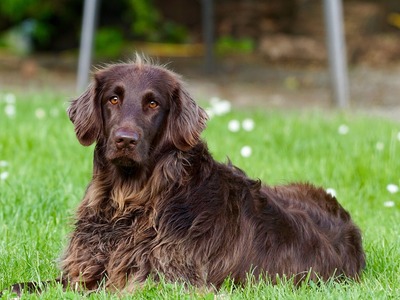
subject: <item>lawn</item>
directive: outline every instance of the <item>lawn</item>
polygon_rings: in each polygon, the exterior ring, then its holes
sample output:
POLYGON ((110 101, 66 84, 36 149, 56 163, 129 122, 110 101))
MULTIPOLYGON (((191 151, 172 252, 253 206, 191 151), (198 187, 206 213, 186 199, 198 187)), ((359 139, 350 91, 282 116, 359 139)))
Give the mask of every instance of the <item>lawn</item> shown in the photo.
MULTIPOLYGON (((290 282, 283 282, 275 286, 270 285, 265 281, 249 284, 243 287, 235 287, 228 280, 220 291, 201 290, 170 283, 147 283, 142 290, 126 298, 133 299, 383 299, 400 298, 400 225, 400 194, 397 190, 400 185, 400 123, 384 119, 339 112, 309 111, 260 110, 235 110, 212 117, 203 136, 217 160, 226 161, 228 157, 252 177, 257 177, 270 184, 279 184, 291 181, 308 181, 329 188, 350 213, 363 232, 367 261, 367 266, 360 283, 340 283, 330 282, 319 285, 306 285, 295 289, 290 282)), ((65 113, 69 97, 50 92, 21 94, 8 94, 3 91, 0 95, 0 291, 16 282, 45 280, 58 277, 57 259, 62 251, 72 226, 74 212, 91 177, 93 147, 83 148, 75 138, 73 128, 65 113)), ((117 296, 103 292, 86 296, 70 292, 63 293, 59 286, 53 286, 41 295, 40 299, 117 299, 117 296)), ((214 101, 203 105, 214 111, 219 104, 214 101)), ((23 295, 27 299, 37 299, 38 295, 23 295)), ((6 292, 4 298, 11 298, 10 294, 6 292)))

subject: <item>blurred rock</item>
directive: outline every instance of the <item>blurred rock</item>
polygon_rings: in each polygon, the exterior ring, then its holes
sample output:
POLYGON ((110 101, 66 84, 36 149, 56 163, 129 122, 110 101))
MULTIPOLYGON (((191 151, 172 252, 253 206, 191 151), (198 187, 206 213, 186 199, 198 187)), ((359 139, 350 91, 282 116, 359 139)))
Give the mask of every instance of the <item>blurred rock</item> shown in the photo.
POLYGON ((320 41, 316 40, 311 37, 303 36, 296 36, 277 34, 279 35, 271 35, 262 37, 260 41, 258 51, 261 55, 269 60, 276 61, 313 61, 322 62, 326 60, 326 53, 325 44, 320 41))

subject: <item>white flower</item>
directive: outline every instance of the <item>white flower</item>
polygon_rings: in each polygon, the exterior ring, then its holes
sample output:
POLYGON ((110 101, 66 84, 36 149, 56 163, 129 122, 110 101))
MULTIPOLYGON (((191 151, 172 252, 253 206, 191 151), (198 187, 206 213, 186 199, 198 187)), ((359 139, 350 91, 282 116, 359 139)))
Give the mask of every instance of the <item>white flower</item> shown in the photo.
POLYGON ((252 153, 252 150, 250 146, 244 146, 243 148, 242 146, 241 152, 240 150, 242 157, 250 157, 252 153))
POLYGON ((336 197, 337 193, 336 195, 336 190, 332 188, 328 188, 327 187, 326 192, 332 196, 332 197, 336 197))
POLYGON ((37 110, 36 108, 35 115, 38 119, 42 119, 45 118, 46 114, 45 110, 41 108, 38 108, 37 110))
POLYGON ((397 185, 393 184, 388 184, 386 188, 389 193, 393 194, 398 192, 399 191, 399 187, 397 185))
POLYGON ((8 178, 9 174, 8 172, 4 172, 0 173, 0 180, 3 181, 4 181, 8 178))
POLYGON ((255 125, 254 121, 251 119, 249 118, 242 121, 242 126, 245 131, 252 131, 254 129, 255 125))
POLYGON ((347 125, 343 124, 341 125, 340 125, 338 129, 338 133, 342 135, 346 135, 349 131, 349 127, 347 125))
POLYGON ((1 160, 0 163, 0 167, 7 167, 8 166, 8 162, 3 160, 1 160))
POLYGON ((240 123, 239 121, 234 119, 234 120, 229 121, 228 126, 228 130, 232 132, 238 132, 240 129, 240 123))
POLYGON ((386 201, 382 204, 386 207, 394 207, 395 205, 394 201, 386 201))
POLYGON ((213 105, 221 101, 222 100, 218 97, 211 97, 209 101, 211 105, 213 105))
POLYGON ((228 101, 224 100, 220 102, 213 106, 213 110, 216 115, 222 115, 230 112, 231 110, 231 103, 228 101))
POLYGON ((231 110, 231 104, 230 102, 226 100, 222 100, 217 97, 213 97, 210 99, 210 103, 211 107, 210 110, 212 111, 214 115, 223 115, 230 112, 231 110))
POLYGON ((213 108, 206 108, 205 111, 208 116, 208 117, 210 120, 213 116, 214 118, 214 113, 212 109, 213 108))
POLYGON ((15 104, 16 100, 16 99, 15 95, 11 93, 7 93, 4 97, 5 103, 10 104, 15 104))
POLYGON ((376 145, 376 150, 381 151, 385 150, 384 149, 384 143, 382 142, 378 142, 376 145))
POLYGON ((10 117, 14 117, 16 113, 16 109, 14 105, 12 104, 8 104, 6 105, 4 110, 6 115, 10 117))

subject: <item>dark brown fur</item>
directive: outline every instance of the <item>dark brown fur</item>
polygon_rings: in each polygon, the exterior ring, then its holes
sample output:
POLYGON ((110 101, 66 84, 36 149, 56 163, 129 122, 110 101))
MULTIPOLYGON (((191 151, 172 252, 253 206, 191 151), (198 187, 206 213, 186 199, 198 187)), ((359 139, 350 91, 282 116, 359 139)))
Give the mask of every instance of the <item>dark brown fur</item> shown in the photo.
POLYGON ((283 186, 269 187, 247 177, 242 171, 230 164, 222 164, 214 161, 200 135, 207 120, 205 112, 192 100, 175 73, 139 60, 134 63, 113 65, 96 73, 94 82, 79 98, 73 101, 68 111, 70 118, 74 124, 77 137, 83 145, 95 144, 93 178, 77 211, 75 228, 60 263, 63 275, 72 285, 79 283, 90 289, 96 289, 100 283, 112 290, 132 291, 150 276, 156 279, 161 275, 168 281, 182 281, 198 286, 219 286, 228 276, 238 283, 245 283, 248 273, 269 276, 274 283, 277 276, 294 276, 295 282, 301 282, 309 272, 310 279, 325 279, 342 275, 358 279, 365 264, 360 232, 337 200, 322 189, 308 184, 291 184, 283 186), (138 137, 135 146, 116 147, 116 132, 122 129, 138 137), (116 94, 120 102, 114 106, 108 101, 116 94), (154 109, 148 104, 155 100, 159 105, 154 109))

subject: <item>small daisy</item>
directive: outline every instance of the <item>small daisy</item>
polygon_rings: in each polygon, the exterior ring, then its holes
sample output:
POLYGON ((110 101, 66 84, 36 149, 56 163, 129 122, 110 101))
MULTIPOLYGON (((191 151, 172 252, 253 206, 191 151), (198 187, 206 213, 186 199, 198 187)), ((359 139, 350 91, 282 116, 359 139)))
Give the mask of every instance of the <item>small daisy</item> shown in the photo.
POLYGON ((343 124, 339 126, 338 131, 339 134, 344 135, 348 134, 349 130, 349 127, 347 125, 343 124))
POLYGON ((11 93, 6 93, 4 97, 5 103, 10 104, 15 104, 16 100, 16 96, 15 95, 11 93))
POLYGON ((37 119, 41 119, 45 118, 46 114, 45 110, 41 108, 39 108, 35 110, 35 115, 37 119))
POLYGON ((240 129, 240 123, 239 121, 234 119, 234 120, 229 121, 228 126, 228 130, 232 132, 238 132, 240 129))
POLYGON ((251 156, 252 152, 252 150, 250 146, 246 146, 242 147, 242 148, 240 152, 242 157, 246 157, 246 158, 251 156))
POLYGON ((242 121, 242 126, 245 131, 252 131, 254 129, 255 125, 254 121, 251 119, 249 118, 242 121))
POLYGON ((393 194, 398 192, 399 191, 399 187, 397 185, 393 184, 388 184, 386 188, 389 193, 393 194))
POLYGON ((7 116, 10 117, 10 118, 15 116, 16 114, 16 110, 15 105, 11 104, 7 104, 5 107, 4 111, 7 116))
POLYGON ((230 102, 226 100, 222 100, 213 106, 213 110, 216 115, 223 115, 230 112, 231 110, 231 104, 230 102))
POLYGON ((336 195, 336 190, 332 188, 328 188, 327 187, 326 192, 332 196, 332 197, 336 197, 337 193, 336 195))
POLYGON ((3 181, 4 181, 8 178, 9 174, 8 172, 4 172, 0 173, 0 180, 3 181))
POLYGON ((206 108, 205 111, 209 119, 213 118, 214 117, 214 113, 212 109, 213 108, 206 108))
POLYGON ((216 96, 212 97, 211 97, 209 101, 209 102, 212 106, 217 103, 221 101, 219 97, 214 97, 216 96))
POLYGON ((394 201, 386 201, 383 203, 384 207, 394 207, 395 205, 394 201))
POLYGON ((382 142, 378 142, 376 145, 376 150, 379 151, 383 151, 384 149, 384 143, 382 142))
POLYGON ((223 115, 230 112, 231 110, 231 104, 229 101, 225 100, 221 100, 220 98, 216 97, 212 97, 210 100, 211 110, 213 113, 215 115, 220 116, 218 115, 223 115))

